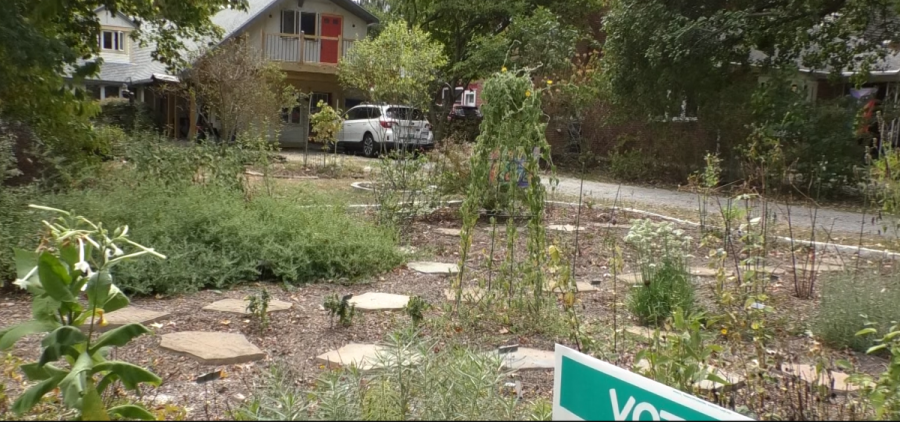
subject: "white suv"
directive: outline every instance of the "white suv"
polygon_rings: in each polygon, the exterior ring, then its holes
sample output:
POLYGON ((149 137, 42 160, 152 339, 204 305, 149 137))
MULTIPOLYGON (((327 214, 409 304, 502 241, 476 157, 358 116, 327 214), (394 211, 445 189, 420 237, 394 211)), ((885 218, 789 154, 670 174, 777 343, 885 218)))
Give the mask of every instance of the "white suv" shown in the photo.
POLYGON ((434 147, 433 135, 430 124, 420 110, 407 106, 362 104, 347 110, 341 129, 337 135, 337 140, 340 146, 351 149, 361 150, 366 157, 373 157, 386 150, 399 148, 428 150, 434 147))

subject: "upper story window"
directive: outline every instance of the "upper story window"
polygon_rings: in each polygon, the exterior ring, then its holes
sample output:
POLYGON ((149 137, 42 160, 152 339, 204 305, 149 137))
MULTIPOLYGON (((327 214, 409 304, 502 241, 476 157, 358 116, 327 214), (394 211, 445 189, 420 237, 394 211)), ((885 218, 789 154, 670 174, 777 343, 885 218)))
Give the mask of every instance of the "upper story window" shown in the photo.
POLYGON ((316 35, 316 13, 301 12, 294 10, 281 10, 281 34, 298 34, 302 32, 306 35, 316 35))
POLYGON ((106 51, 125 52, 126 49, 125 32, 122 31, 106 30, 101 31, 100 43, 101 49, 106 51))

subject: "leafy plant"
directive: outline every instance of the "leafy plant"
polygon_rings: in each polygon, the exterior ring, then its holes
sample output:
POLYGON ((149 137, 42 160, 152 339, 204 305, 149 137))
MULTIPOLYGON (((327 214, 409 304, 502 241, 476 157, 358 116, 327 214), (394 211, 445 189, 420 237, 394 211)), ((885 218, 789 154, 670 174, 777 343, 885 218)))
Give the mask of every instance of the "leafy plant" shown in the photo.
POLYGON ((624 241, 636 250, 644 284, 631 292, 628 301, 629 308, 644 324, 656 324, 670 316, 675 309, 680 309, 688 314, 693 310, 694 290, 687 270, 686 259, 691 240, 682 230, 674 228, 672 223, 664 222, 656 223, 647 219, 635 221, 624 241))
POLYGON ((38 361, 20 367, 29 380, 39 382, 23 393, 11 407, 18 416, 31 409, 47 394, 56 388, 61 391, 65 405, 71 409, 77 409, 84 420, 108 420, 110 415, 154 421, 155 417, 142 407, 135 405, 123 405, 105 409, 100 397, 113 382, 120 381, 126 389, 139 391, 139 384, 145 383, 158 386, 162 379, 147 370, 123 361, 111 361, 107 359, 110 348, 125 346, 134 338, 150 332, 144 325, 133 323, 111 330, 93 339, 96 329, 107 324, 103 314, 121 309, 129 304, 129 300, 112 282, 111 269, 121 262, 147 254, 162 258, 166 257, 128 239, 128 225, 111 231, 80 216, 52 208, 31 205, 36 209, 62 214, 51 222, 43 221, 49 234, 37 252, 16 250, 18 279, 15 284, 33 295, 32 320, 8 328, 0 332, 0 350, 7 350, 25 335, 47 333, 41 343, 43 350, 38 361), (65 360, 67 367, 56 366, 60 359, 65 360), (135 249, 126 254, 120 247, 135 249))
MULTIPOLYGON (((866 351, 867 354, 885 351, 889 352, 889 360, 886 370, 876 378, 863 373, 855 374, 850 379, 862 388, 862 393, 870 402, 874 408, 876 418, 880 420, 897 420, 900 416, 900 324, 894 324, 881 338, 876 340, 877 344, 866 351)), ((873 327, 868 327, 855 334, 860 337, 876 335, 879 331, 873 327)))
POLYGON ((434 170, 426 156, 403 151, 392 151, 381 156, 375 189, 375 198, 378 205, 378 219, 380 224, 392 227, 402 232, 406 227, 406 223, 439 206, 442 199, 442 193, 433 185, 435 181, 434 170))
POLYGON ((421 322, 424 318, 424 312, 431 308, 431 306, 428 302, 417 295, 415 295, 410 297, 408 302, 404 308, 405 313, 411 318, 414 327, 418 327, 421 322))
POLYGON ((345 327, 351 326, 356 312, 355 305, 349 303, 349 299, 354 295, 348 294, 339 299, 337 294, 333 294, 326 296, 323 306, 329 313, 331 318, 331 326, 334 327, 334 317, 337 316, 341 325, 345 327))
POLYGON ((634 359, 638 362, 643 360, 644 364, 641 370, 648 377, 662 383, 692 394, 698 393, 695 388, 699 382, 707 380, 726 385, 730 383, 710 368, 709 360, 714 354, 722 352, 722 347, 716 344, 709 344, 703 340, 702 330, 704 326, 703 321, 707 318, 701 313, 689 315, 677 307, 671 315, 672 330, 677 334, 667 336, 664 342, 656 338, 653 345, 637 353, 634 359))
POLYGON ((247 310, 255 321, 260 329, 263 330, 268 327, 269 320, 268 315, 268 308, 270 300, 270 296, 267 289, 263 288, 258 294, 251 295, 246 298, 248 301, 247 310))
MULTIPOLYGON (((341 129, 343 120, 339 110, 336 110, 320 99, 316 106, 320 111, 310 116, 310 122, 312 126, 312 131, 315 135, 314 140, 322 143, 323 151, 328 151, 331 147, 334 153, 337 154, 337 134, 341 129)), ((323 165, 325 164, 323 156, 323 165)))
POLYGON ((363 372, 353 367, 323 373, 309 392, 302 389, 284 365, 276 365, 247 403, 234 416, 240 420, 460 420, 466 419, 505 420, 524 419, 531 406, 517 406, 517 398, 504 392, 503 384, 506 374, 497 355, 482 353, 457 344, 440 345, 435 340, 421 336, 416 330, 391 333, 385 340, 385 346, 374 361, 380 370, 363 372))

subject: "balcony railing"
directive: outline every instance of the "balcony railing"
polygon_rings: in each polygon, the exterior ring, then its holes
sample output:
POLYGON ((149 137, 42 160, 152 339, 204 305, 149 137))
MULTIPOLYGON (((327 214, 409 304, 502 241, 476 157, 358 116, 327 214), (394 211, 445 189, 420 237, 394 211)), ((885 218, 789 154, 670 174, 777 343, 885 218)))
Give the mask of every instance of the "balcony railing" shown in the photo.
POLYGON ((263 33, 263 50, 268 60, 293 63, 303 63, 334 65, 348 52, 356 40, 339 37, 329 37, 300 34, 263 33))

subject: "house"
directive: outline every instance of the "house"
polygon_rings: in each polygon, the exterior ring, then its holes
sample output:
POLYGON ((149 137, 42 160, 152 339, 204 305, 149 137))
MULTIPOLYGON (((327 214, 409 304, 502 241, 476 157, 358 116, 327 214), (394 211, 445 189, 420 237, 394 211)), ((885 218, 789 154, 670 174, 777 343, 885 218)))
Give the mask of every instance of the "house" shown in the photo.
MULTIPOLYGON (((247 11, 225 9, 213 16, 211 20, 225 31, 219 44, 237 36, 245 35, 250 45, 257 46, 266 59, 279 63, 290 83, 309 96, 298 107, 283 114, 284 123, 279 140, 284 145, 303 145, 308 137, 309 115, 320 100, 332 106, 346 109, 362 102, 363 94, 344 89, 338 82, 337 64, 355 42, 366 37, 370 25, 377 23, 378 19, 352 0, 247 0, 247 11)), ((134 101, 147 102, 171 137, 190 137, 195 133, 198 116, 195 104, 153 88, 163 84, 180 82, 178 76, 167 73, 166 66, 152 59, 153 45, 141 46, 128 36, 136 27, 133 21, 121 13, 114 14, 102 7, 95 11, 101 19, 102 32, 99 40, 103 62, 99 74, 83 83, 96 99, 125 96, 126 91, 134 94, 134 101)), ((195 49, 199 44, 185 41, 187 49, 195 49)))
POLYGON ((452 100, 454 107, 458 106, 475 107, 481 108, 482 101, 480 93, 483 85, 483 81, 479 80, 468 84, 466 87, 457 86, 451 94, 449 85, 442 89, 435 105, 442 106, 448 101, 452 100))

